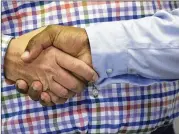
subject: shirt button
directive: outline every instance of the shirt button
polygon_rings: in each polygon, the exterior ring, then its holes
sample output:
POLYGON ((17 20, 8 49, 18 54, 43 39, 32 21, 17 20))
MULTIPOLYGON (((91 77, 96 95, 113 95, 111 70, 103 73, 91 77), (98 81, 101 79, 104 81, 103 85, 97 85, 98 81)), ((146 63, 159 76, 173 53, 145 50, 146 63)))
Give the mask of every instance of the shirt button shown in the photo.
POLYGON ((97 89, 93 89, 92 92, 94 98, 98 97, 98 90, 97 89))
POLYGON ((112 73, 113 70, 111 69, 107 69, 106 72, 108 74, 112 73))

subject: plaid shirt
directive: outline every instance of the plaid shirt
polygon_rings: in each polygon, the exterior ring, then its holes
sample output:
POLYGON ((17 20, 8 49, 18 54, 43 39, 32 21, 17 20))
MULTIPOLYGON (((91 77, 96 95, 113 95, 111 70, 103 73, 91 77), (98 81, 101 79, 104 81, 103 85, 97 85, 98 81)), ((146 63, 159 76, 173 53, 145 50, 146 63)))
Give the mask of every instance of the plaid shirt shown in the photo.
MULTIPOLYGON (((58 105, 51 107, 43 107, 37 102, 33 101, 27 96, 17 92, 14 85, 7 85, 5 82, 3 69, 2 71, 2 86, 1 90, 2 96, 2 134, 22 134, 63 133, 138 133, 149 133, 154 130, 163 125, 167 125, 171 123, 173 119, 179 116, 179 80, 167 82, 156 83, 149 86, 135 86, 131 84, 111 84, 98 90, 97 96, 93 86, 88 86, 85 91, 69 100, 64 104, 58 105)), ((11 0, 2 2, 2 31, 4 35, 2 37, 2 60, 11 37, 16 37, 43 26, 51 24, 70 25, 80 27, 85 27, 94 23, 110 21, 116 21, 140 18, 153 15, 157 11, 161 9, 167 10, 169 11, 179 7, 179 2, 175 1, 159 1, 161 0, 145 2, 120 2, 116 1, 96 2, 88 2, 84 1, 74 2, 69 1, 65 2, 62 1, 58 2, 47 1, 47 2, 38 1, 34 2, 24 2, 10 1, 11 0)))

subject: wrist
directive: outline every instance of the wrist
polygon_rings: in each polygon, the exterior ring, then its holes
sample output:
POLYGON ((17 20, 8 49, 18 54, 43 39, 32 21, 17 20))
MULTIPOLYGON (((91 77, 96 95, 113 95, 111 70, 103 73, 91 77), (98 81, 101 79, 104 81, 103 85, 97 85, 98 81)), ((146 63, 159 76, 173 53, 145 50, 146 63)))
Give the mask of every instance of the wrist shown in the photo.
POLYGON ((25 49, 27 45, 31 38, 38 34, 39 33, 43 30, 45 29, 45 27, 41 27, 43 28, 38 29, 23 35, 17 38, 11 40, 8 46, 5 56, 4 63, 4 67, 5 77, 10 80, 15 81, 20 78, 22 78, 26 72, 28 65, 21 60, 21 56, 25 49))
POLYGON ((18 68, 20 69, 19 65, 22 65, 23 61, 20 58, 20 57, 23 52, 25 48, 25 44, 24 47, 18 43, 23 43, 18 41, 20 40, 16 39, 12 39, 9 44, 8 47, 5 57, 4 62, 4 67, 5 77, 10 80, 15 81, 16 79, 15 77, 17 74, 18 73, 16 69, 18 68))

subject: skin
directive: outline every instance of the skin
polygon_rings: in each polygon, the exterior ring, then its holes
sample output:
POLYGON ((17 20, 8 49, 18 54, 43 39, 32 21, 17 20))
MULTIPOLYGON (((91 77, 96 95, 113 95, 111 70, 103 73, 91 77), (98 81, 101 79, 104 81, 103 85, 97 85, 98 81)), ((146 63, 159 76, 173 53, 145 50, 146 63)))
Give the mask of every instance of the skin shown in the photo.
POLYGON ((98 77, 96 72, 92 68, 92 64, 90 51, 87 34, 84 29, 80 28, 59 26, 55 25, 52 25, 45 28, 42 28, 12 40, 7 51, 5 58, 5 72, 7 80, 15 81, 19 92, 24 93, 28 93, 30 97, 34 100, 40 100, 41 104, 44 105, 50 106, 54 104, 61 104, 65 102, 68 98, 73 97, 77 93, 79 93, 83 91, 87 81, 95 81, 98 77))

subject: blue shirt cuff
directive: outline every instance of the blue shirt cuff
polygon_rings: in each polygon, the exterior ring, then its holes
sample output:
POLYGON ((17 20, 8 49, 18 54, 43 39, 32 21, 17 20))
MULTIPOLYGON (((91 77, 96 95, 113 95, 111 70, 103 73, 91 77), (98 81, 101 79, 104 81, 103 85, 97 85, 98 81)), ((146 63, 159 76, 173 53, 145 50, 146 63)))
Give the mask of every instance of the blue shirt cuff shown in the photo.
POLYGON ((98 29, 98 26, 92 26, 86 28, 86 32, 87 32, 90 44, 91 50, 92 60, 93 66, 96 71, 99 75, 99 78, 96 84, 100 84, 107 78, 116 77, 114 76, 126 74, 128 71, 128 61, 129 59, 128 52, 127 48, 128 44, 125 40, 118 40, 112 41, 114 40, 109 40, 108 37, 111 38, 110 31, 104 35, 109 36, 107 37, 102 37, 104 36, 103 32, 102 29, 98 29), (114 45, 114 43, 117 43, 117 45, 114 45), (120 63, 120 67, 119 65, 120 63))

